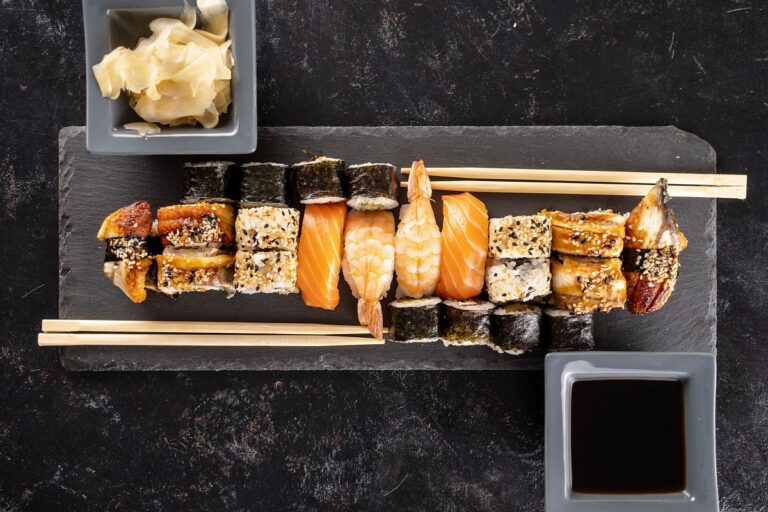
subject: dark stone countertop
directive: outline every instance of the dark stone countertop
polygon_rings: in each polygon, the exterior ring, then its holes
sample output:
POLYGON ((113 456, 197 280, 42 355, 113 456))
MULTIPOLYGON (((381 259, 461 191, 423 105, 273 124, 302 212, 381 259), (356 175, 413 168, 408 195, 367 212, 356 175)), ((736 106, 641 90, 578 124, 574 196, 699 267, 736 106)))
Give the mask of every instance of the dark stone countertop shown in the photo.
MULTIPOLYGON (((0 260, 6 271, 0 303, 0 510, 271 510, 541 510, 543 506, 543 390, 540 372, 328 372, 116 374, 68 374, 58 366, 56 352, 35 347, 41 319, 57 316, 57 133, 61 126, 84 124, 84 64, 80 2, 69 1, 5 0, 0 3, 0 260)), ((750 174, 747 201, 720 201, 718 216, 718 460, 722 510, 758 512, 768 507, 768 355, 761 334, 768 329, 764 247, 768 246, 768 180, 764 160, 768 146, 768 6, 757 2, 712 0, 543 2, 485 0, 444 2, 293 0, 258 1, 259 112, 262 125, 468 125, 569 124, 674 125, 702 136, 717 149, 720 169, 750 174)))

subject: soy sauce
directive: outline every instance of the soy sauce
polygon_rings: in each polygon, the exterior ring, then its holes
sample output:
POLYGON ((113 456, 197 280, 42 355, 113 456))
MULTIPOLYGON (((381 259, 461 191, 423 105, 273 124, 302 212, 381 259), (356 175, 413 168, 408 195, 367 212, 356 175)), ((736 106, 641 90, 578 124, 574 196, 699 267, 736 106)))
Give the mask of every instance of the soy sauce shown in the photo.
POLYGON ((574 492, 594 494, 654 494, 679 492, 685 489, 686 472, 685 461, 684 406, 682 383, 677 380, 605 379, 576 381, 572 386, 571 407, 571 462, 572 488, 574 492))

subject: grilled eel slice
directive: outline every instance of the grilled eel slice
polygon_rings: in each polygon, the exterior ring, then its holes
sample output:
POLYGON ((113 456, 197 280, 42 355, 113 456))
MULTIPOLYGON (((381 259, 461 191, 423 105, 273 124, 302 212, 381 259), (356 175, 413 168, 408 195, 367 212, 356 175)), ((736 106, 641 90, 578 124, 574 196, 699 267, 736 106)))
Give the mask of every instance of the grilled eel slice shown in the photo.
POLYGON ((100 240, 106 240, 111 238, 130 237, 136 237, 145 238, 150 236, 153 222, 150 204, 146 201, 139 201, 132 204, 116 210, 105 218, 98 232, 97 237, 100 240))
POLYGON ((159 208, 157 213, 158 223, 157 229, 164 247, 215 247, 233 244, 235 240, 234 231, 235 214, 233 206, 217 203, 199 203, 190 205, 176 205, 159 208))
POLYGON ((670 207, 667 181, 661 178, 657 183, 632 211, 629 216, 626 227, 625 249, 623 254, 624 264, 623 272, 627 283, 627 309, 630 313, 643 314, 659 310, 668 300, 675 286, 680 264, 679 253, 687 247, 687 239, 679 228, 674 212, 670 207))
POLYGON ((611 259, 557 255, 551 259, 552 283, 552 293, 551 301, 555 307, 577 313, 586 313, 596 311, 608 311, 614 308, 624 307, 626 296, 626 283, 622 273, 622 261, 616 257, 611 259))
POLYGON ((196 249, 181 249, 167 248, 162 255, 156 256, 158 271, 158 291, 168 295, 174 295, 184 292, 203 292, 213 290, 221 290, 231 292, 233 288, 233 268, 235 257, 232 253, 224 253, 212 248, 195 250, 196 249))
POLYGON ((593 257, 616 258, 621 256, 623 247, 626 217, 611 210, 600 210, 587 212, 567 213, 559 211, 542 210, 539 214, 550 218, 552 227, 552 251, 564 254, 593 257))

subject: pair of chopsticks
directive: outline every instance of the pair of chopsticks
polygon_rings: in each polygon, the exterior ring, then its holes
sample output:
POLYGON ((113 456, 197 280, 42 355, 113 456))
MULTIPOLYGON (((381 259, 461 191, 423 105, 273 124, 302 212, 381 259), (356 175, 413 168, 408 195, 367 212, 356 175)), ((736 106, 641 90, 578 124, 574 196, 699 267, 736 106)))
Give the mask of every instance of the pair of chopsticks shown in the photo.
POLYGON ((202 346, 231 347, 325 347, 367 345, 379 345, 385 342, 369 336, 359 336, 369 334, 367 328, 362 326, 295 323, 200 322, 160 321, 93 320, 45 319, 42 323, 42 331, 38 336, 38 346, 202 346))
MULTIPOLYGON (((669 184, 669 192, 674 197, 721 198, 745 199, 747 190, 747 175, 713 174, 578 170, 530 169, 467 167, 427 167, 429 177, 457 178, 459 180, 432 180, 432 189, 445 191, 544 194, 645 196, 650 187, 661 178, 666 178, 669 184)), ((410 174, 410 168, 401 168, 404 174, 410 174)), ((402 181, 401 186, 406 187, 407 183, 402 181)))

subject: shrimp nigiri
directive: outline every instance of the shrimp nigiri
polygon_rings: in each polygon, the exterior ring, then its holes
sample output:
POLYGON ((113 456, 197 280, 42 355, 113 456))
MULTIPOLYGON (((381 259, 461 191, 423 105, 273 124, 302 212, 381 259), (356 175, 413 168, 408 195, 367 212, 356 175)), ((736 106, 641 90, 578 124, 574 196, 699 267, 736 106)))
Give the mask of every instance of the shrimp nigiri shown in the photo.
POLYGON ((350 211, 347 217, 344 235, 344 253, 341 265, 344 277, 350 288, 354 297, 358 299, 358 316, 360 324, 368 327, 371 334, 378 339, 383 338, 383 321, 380 301, 389 290, 394 273, 395 233, 394 215, 388 211, 350 211))
POLYGON ((395 268, 398 282, 397 297, 421 298, 433 294, 440 275, 441 236, 435 218, 431 203, 431 185, 423 161, 413 162, 408 181, 408 204, 401 207, 400 218, 395 240, 395 268))
POLYGON ((342 248, 342 237, 347 210, 346 203, 341 202, 325 204, 308 204, 305 209, 300 239, 298 245, 298 263, 297 284, 300 289, 305 305, 332 310, 338 305, 339 299, 338 285, 342 248))
POLYGON ((436 291, 437 295, 444 299, 465 300, 480 294, 483 288, 489 236, 489 217, 484 203, 471 194, 466 192, 462 194, 443 196, 443 216, 442 249, 439 280, 436 291))

